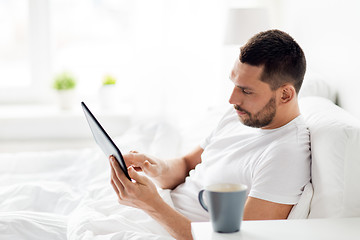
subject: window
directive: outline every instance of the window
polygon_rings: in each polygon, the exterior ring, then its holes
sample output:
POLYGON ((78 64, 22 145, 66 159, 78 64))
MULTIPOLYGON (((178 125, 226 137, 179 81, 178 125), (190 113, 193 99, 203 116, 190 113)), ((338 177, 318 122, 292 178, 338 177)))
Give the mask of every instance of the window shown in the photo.
POLYGON ((25 102, 36 102, 43 101, 46 94, 47 86, 46 86, 50 73, 49 41, 48 14, 48 2, 45 0, 9 0, 0 2, 0 30, 2 34, 0 41, 0 102, 4 103, 25 102))
POLYGON ((118 82, 123 85, 129 83, 124 83, 125 78, 130 80, 128 76, 131 76, 130 67, 133 63, 133 54, 134 44, 132 33, 134 25, 132 20, 134 4, 134 1, 121 0, 111 1, 107 0, 89 1, 90 0, 83 1, 64 0, 60 1, 51 1, 50 6, 50 10, 51 16, 50 20, 51 26, 52 52, 52 57, 53 75, 65 71, 71 72, 76 78, 78 82, 78 90, 80 95, 94 95, 99 87, 104 76, 108 74, 113 76, 119 80, 118 82))
POLYGON ((55 101, 55 95, 51 86, 55 75, 63 71, 71 72, 78 80, 77 91, 81 99, 96 99, 103 76, 110 74, 118 79, 118 94, 123 98, 118 101, 130 103, 142 114, 163 113, 167 111, 181 116, 181 110, 192 108, 196 111, 204 110, 204 106, 217 100, 219 86, 224 82, 220 77, 222 47, 221 24, 221 0, 151 0, 134 0, 9 0, 0 2, 0 31, 6 33, 6 37, 0 39, 0 103, 26 103, 55 101))
POLYGON ((30 75, 30 68, 28 58, 29 58, 28 35, 28 9, 27 0, 16 0, 12 1, 0 1, 0 30, 1 34, 0 43, 0 87, 5 88, 29 86, 31 82, 30 75))

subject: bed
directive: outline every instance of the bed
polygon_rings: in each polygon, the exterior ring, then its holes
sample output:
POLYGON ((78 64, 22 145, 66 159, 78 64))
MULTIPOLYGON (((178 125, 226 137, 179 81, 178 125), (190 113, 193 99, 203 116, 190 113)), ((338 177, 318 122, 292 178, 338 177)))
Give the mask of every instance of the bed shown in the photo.
MULTIPOLYGON (((106 157, 97 146, 89 148, 32 152, 10 153, 0 153, 0 239, 92 239, 173 239, 163 228, 142 211, 118 204, 116 196, 110 184, 109 164, 106 157)), ((189 135, 192 130, 185 126, 180 130, 168 122, 158 121, 137 124, 118 137, 113 139, 123 152, 134 150, 146 152, 164 158, 170 158, 186 152, 196 145, 213 127, 222 114, 221 110, 214 110, 209 112, 212 116, 211 120, 204 124, 201 119, 192 125, 196 129, 201 129, 189 135)), ((171 200, 169 190, 158 189, 161 195, 171 205, 171 200)))
MULTIPOLYGON (((55 240, 72 239, 173 239, 165 230, 142 211, 119 205, 110 184, 108 161, 99 148, 84 148, 75 150, 64 150, 41 152, 5 153, 0 154, 0 239, 51 239, 55 240)), ((302 94, 300 102, 301 110, 310 129, 312 144, 312 185, 307 188, 298 204, 291 213, 291 218, 360 217, 360 191, 358 187, 360 167, 360 121, 333 103, 333 99, 302 94)), ((164 158, 171 157, 184 153, 188 150, 210 131, 222 114, 222 109, 213 109, 201 120, 179 129, 166 122, 150 123, 136 126, 114 140, 123 151, 136 150, 144 151, 164 158), (205 125, 203 119, 212 119, 205 125)), ((170 191, 159 189, 160 194, 171 205, 170 191)))

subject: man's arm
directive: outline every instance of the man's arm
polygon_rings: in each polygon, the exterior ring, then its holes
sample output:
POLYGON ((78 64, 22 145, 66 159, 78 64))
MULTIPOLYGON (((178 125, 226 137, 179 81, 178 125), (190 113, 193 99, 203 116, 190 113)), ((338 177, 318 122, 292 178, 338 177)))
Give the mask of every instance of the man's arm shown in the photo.
POLYGON ((243 220, 266 220, 283 219, 287 219, 288 216, 293 206, 294 205, 289 205, 276 203, 256 198, 250 197, 249 196, 245 204, 243 220))
POLYGON ((162 225, 172 236, 179 240, 192 239, 191 228, 191 221, 168 205, 161 197, 158 193, 155 185, 149 178, 136 172, 132 166, 128 168, 129 175, 134 181, 129 181, 119 166, 115 159, 111 156, 110 160, 111 170, 111 184, 117 194, 119 203, 125 205, 141 209, 143 210, 162 225))
POLYGON ((158 186, 164 189, 171 189, 175 188, 179 184, 183 183, 190 170, 194 169, 196 165, 201 162, 201 156, 203 149, 198 145, 193 151, 186 155, 182 157, 168 160, 164 160, 145 154, 141 154, 135 151, 133 151, 128 154, 124 155, 124 160, 128 166, 134 166, 135 169, 142 171, 149 176, 156 182, 158 186))

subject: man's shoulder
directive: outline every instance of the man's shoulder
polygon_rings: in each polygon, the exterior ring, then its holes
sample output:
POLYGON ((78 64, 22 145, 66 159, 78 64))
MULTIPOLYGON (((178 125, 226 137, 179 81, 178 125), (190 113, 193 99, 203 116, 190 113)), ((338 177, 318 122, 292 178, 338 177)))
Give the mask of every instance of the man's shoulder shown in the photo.
POLYGON ((288 142, 292 141, 296 143, 300 142, 308 142, 309 140, 310 133, 308 127, 307 127, 303 118, 301 115, 300 115, 285 125, 279 128, 274 130, 274 136, 275 140, 280 140, 288 142))

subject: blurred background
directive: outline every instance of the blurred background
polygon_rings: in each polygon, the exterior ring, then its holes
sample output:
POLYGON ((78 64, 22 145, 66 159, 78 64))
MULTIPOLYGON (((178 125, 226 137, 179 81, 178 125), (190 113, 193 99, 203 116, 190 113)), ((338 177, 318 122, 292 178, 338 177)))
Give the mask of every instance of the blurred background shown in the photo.
POLYGON ((0 0, 0 152, 11 152, 88 146, 92 140, 80 107, 80 101, 85 101, 112 135, 120 135, 133 124, 150 121, 166 121, 178 126, 185 126, 212 109, 227 105, 232 83, 228 79, 230 70, 239 52, 239 48, 250 37, 258 31, 276 28, 289 33, 302 47, 307 58, 308 68, 305 81, 313 77, 322 79, 338 90, 338 104, 360 119, 359 97, 360 81, 359 65, 360 47, 360 2, 355 0, 227 0, 20 0, 0 0), (64 86, 59 83, 55 81, 65 81, 64 86))

